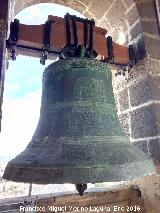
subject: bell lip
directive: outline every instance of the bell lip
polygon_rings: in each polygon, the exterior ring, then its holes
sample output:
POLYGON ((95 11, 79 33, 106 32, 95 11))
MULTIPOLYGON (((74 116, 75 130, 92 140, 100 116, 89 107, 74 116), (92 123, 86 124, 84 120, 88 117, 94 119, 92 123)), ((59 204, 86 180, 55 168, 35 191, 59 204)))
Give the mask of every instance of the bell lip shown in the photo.
POLYGON ((69 183, 73 184, 82 183, 90 183, 113 182, 117 182, 130 180, 139 178, 152 175, 156 173, 156 169, 151 159, 150 159, 143 162, 131 163, 128 165, 117 165, 111 168, 107 171, 106 167, 105 166, 100 168, 98 167, 86 167, 81 168, 69 167, 55 168, 55 175, 53 172, 53 168, 48 169, 41 167, 43 168, 26 168, 14 167, 8 164, 2 177, 2 178, 9 181, 18 182, 28 183, 43 184, 60 184, 69 183), (78 175, 74 176, 78 170, 79 174, 82 173, 84 177, 79 178, 81 177, 78 175), (58 170, 59 174, 64 174, 61 176, 57 177, 56 171, 57 172, 58 170), (111 176, 107 176, 107 172, 109 172, 111 176), (105 170, 105 175, 104 176, 104 172, 105 170))

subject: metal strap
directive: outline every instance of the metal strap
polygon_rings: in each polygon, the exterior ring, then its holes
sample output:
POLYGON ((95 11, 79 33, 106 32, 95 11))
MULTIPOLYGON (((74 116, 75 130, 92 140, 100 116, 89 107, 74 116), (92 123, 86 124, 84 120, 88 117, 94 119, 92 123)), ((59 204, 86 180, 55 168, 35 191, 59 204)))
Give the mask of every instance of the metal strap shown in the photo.
POLYGON ((47 20, 44 25, 44 29, 43 42, 44 46, 42 52, 40 60, 40 63, 43 65, 45 65, 45 61, 46 61, 48 57, 48 53, 50 48, 50 42, 51 32, 51 28, 53 21, 49 20, 47 20))
POLYGON ((95 21, 93 19, 89 21, 90 27, 90 33, 89 46, 89 50, 93 50, 93 26, 95 25, 95 21))
POLYGON ((74 44, 76 48, 78 45, 78 40, 77 27, 77 17, 76 16, 72 16, 73 32, 74 38, 74 44))
POLYGON ((88 40, 88 21, 86 18, 84 21, 84 44, 85 50, 87 48, 88 40))
POLYGON ((10 58, 14 61, 16 60, 17 50, 17 46, 19 31, 19 21, 18 19, 14 19, 14 20, 15 21, 11 22, 10 27, 10 34, 9 38, 6 42, 7 48, 9 49, 10 53, 10 58))
POLYGON ((19 27, 19 20, 18 19, 14 19, 14 22, 11 22, 10 27, 10 37, 9 38, 11 42, 16 43, 18 41, 19 27))
POLYGON ((47 20, 44 25, 44 34, 43 38, 44 48, 48 49, 49 47, 50 49, 50 43, 51 31, 51 27, 53 22, 51 20, 47 20))
POLYGON ((112 41, 112 37, 110 36, 107 37, 107 41, 108 55, 108 62, 111 62, 109 61, 113 62, 114 60, 113 46, 112 41))
POLYGON ((68 12, 65 16, 66 24, 66 32, 67 46, 69 46, 70 48, 71 44, 71 37, 70 24, 70 15, 68 12))
POLYGON ((134 45, 129 45, 129 49, 128 47, 129 51, 130 64, 131 66, 137 63, 137 56, 134 45))

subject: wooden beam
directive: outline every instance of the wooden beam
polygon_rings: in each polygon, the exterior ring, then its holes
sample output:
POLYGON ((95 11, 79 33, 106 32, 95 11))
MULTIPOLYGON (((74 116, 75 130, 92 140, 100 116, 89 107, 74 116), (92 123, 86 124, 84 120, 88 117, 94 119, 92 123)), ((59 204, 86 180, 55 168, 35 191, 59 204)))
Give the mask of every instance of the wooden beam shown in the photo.
MULTIPOLYGON (((44 25, 29 25, 19 24, 19 32, 17 45, 18 47, 18 54, 27 55, 35 57, 40 57, 44 44, 43 45, 44 25), (24 47, 28 47, 28 49, 26 48, 24 47)), ((56 53, 60 53, 62 49, 66 44, 67 43, 66 38, 66 26, 65 19, 63 18, 58 17, 49 15, 48 19, 52 21, 50 39, 50 41, 49 58, 54 60, 57 55, 56 53)), ((106 60, 108 59, 108 48, 106 39, 106 35, 107 31, 104 29, 99 27, 93 26, 93 48, 98 54, 99 58, 106 60)), ((116 64, 120 64, 124 65, 129 64, 130 61, 128 47, 123 46, 113 42, 114 62, 116 64)), ((84 24, 81 22, 77 22, 77 26, 78 42, 79 45, 84 45, 84 24)), ((72 22, 70 22, 71 36, 71 43, 74 44, 74 40, 73 27, 72 22)), ((88 34, 88 42, 89 40, 89 32, 88 34)))

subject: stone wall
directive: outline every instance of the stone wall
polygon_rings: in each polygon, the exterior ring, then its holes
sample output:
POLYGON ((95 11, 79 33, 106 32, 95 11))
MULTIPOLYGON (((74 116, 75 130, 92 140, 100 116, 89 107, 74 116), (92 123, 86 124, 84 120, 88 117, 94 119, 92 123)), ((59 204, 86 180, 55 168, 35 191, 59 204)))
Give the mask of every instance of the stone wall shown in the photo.
POLYGON ((126 131, 130 137, 130 140, 137 146, 148 154, 152 157, 156 165, 158 166, 160 162, 160 152, 159 133, 160 129, 159 125, 160 119, 159 115, 160 105, 160 95, 159 97, 160 92, 159 87, 160 89, 160 79, 159 70, 160 66, 159 62, 152 59, 146 59, 140 62, 139 62, 137 66, 133 69, 134 77, 128 82, 126 80, 125 85, 121 86, 116 82, 114 86, 115 88, 115 92, 118 106, 118 114, 121 121, 124 126, 126 131))
POLYGON ((147 177, 136 179, 137 180, 128 181, 127 185, 138 185, 140 189, 142 194, 141 194, 144 201, 144 205, 145 213, 159 213, 160 211, 160 176, 158 175, 152 175, 147 177))
MULTIPOLYGON (((0 0, 0 32, 0 121, 1 121, 2 115, 2 111, 1 106, 3 101, 3 97, 4 81, 5 63, 5 54, 6 42, 8 26, 8 19, 9 1, 7 0, 6 1, 0 0)), ((1 129, 1 122, 0 123, 0 131, 1 129)))

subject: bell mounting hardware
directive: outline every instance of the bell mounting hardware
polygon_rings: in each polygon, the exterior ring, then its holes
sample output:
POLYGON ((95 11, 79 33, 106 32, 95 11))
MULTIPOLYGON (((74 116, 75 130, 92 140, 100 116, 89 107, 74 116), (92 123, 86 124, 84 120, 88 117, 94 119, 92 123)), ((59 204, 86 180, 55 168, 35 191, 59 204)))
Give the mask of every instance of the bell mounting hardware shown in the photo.
POLYGON ((25 55, 36 57, 40 57, 40 63, 45 64, 46 59, 55 59, 56 57, 61 55, 62 49, 65 45, 69 48, 74 52, 72 47, 74 46, 74 50, 79 46, 83 46, 86 50, 86 51, 90 52, 96 56, 99 56, 100 60, 104 62, 123 66, 134 65, 136 62, 136 49, 133 44, 128 47, 123 46, 118 44, 113 41, 111 36, 106 37, 107 30, 96 26, 94 20, 90 20, 81 18, 71 15, 67 13, 64 18, 49 15, 47 20, 45 24, 39 25, 27 25, 19 23, 19 20, 15 19, 10 26, 10 35, 7 41, 7 49, 9 50, 11 59, 16 61, 16 55, 20 54, 25 55))

